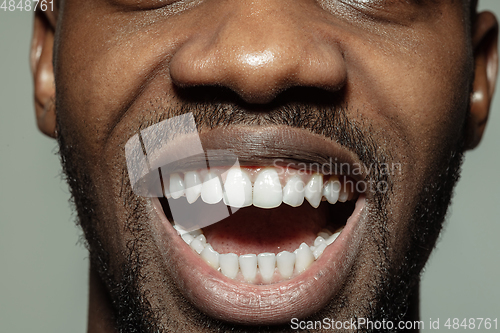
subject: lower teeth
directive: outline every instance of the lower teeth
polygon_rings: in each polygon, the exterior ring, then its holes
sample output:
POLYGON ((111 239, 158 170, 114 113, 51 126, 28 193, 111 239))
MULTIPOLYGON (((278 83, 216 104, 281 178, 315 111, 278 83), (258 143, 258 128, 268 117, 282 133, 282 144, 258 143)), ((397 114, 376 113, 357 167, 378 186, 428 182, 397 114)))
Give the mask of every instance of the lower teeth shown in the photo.
POLYGON ((320 232, 311 247, 304 242, 292 253, 287 251, 283 251, 277 254, 271 253, 251 254, 247 254, 239 256, 233 253, 220 254, 207 242, 202 230, 200 229, 188 232, 178 225, 174 225, 174 228, 184 241, 209 265, 231 279, 237 279, 239 272, 245 281, 253 283, 270 283, 289 278, 304 271, 316 260, 321 256, 327 246, 333 243, 340 234, 343 228, 333 234, 329 230, 325 229, 320 232))

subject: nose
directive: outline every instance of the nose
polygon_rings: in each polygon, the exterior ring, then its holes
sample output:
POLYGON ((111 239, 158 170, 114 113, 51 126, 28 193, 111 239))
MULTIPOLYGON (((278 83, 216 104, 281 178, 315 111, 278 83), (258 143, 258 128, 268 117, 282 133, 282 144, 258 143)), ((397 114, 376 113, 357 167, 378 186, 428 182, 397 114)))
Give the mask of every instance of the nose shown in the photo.
POLYGON ((339 89, 346 83, 347 71, 339 44, 331 32, 331 26, 325 24, 324 12, 313 1, 261 0, 232 0, 230 1, 208 1, 199 10, 207 10, 197 23, 197 29, 188 40, 183 43, 172 56, 170 64, 170 75, 175 85, 182 87, 207 86, 221 86, 233 90, 247 103, 269 103, 281 92, 289 88, 298 86, 313 87, 334 91, 339 89))

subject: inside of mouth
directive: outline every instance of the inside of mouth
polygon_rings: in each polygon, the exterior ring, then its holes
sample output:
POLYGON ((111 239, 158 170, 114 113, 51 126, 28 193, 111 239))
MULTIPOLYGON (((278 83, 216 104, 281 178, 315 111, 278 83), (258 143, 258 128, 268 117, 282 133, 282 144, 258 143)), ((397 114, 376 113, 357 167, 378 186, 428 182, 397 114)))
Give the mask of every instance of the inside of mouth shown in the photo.
MULTIPOLYGON (((339 194, 340 200, 327 200, 324 189, 331 180, 336 179, 342 184, 347 182, 348 177, 325 176, 321 174, 321 200, 306 197, 301 204, 286 199, 276 207, 263 207, 267 203, 255 205, 253 202, 245 207, 232 207, 227 197, 215 203, 201 196, 187 200, 189 196, 185 189, 184 194, 179 196, 176 176, 188 183, 186 175, 175 174, 171 189, 169 181, 164 181, 164 196, 159 199, 165 215, 178 232, 179 236, 211 266, 230 278, 248 283, 261 284, 275 283, 294 277, 307 269, 338 236, 354 211, 357 195, 352 188, 339 194), (218 221, 214 223, 214 216, 219 216, 218 221), (194 225, 204 226, 200 228, 190 227, 194 225)), ((259 170, 255 168, 248 173, 256 172, 251 177, 252 196, 256 196, 259 170)), ((312 181, 312 173, 301 176, 306 188, 312 181)), ((226 196, 225 185, 229 178, 221 177, 220 183, 226 196)), ((285 193, 286 177, 280 177, 281 190, 285 193)))
MULTIPOLYGON (((219 253, 234 253, 238 255, 253 253, 273 253, 277 254, 282 251, 294 252, 302 242, 312 246, 319 233, 324 232, 335 233, 342 230, 354 210, 355 202, 349 201, 332 205, 323 200, 318 208, 311 207, 307 202, 298 207, 292 207, 285 205, 270 209, 264 209, 252 206, 243 208, 221 221, 200 229, 205 236, 207 242, 219 253)), ((203 219, 207 211, 214 209, 200 199, 194 203, 198 208, 187 207, 188 204, 186 200, 186 209, 190 208, 197 213, 199 219, 203 219)), ((182 226, 182 221, 175 221, 169 207, 168 200, 163 197, 160 202, 167 218, 174 225, 182 226)), ((173 200, 184 201, 180 197, 173 200)), ((222 201, 219 206, 225 205, 222 201)))

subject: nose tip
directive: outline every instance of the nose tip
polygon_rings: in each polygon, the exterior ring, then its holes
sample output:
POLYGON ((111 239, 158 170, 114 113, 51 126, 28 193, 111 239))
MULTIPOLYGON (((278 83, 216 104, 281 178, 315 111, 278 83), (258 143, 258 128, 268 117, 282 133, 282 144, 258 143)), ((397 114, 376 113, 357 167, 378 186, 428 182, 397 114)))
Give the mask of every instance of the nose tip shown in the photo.
POLYGON ((268 49, 267 50, 250 52, 242 52, 237 57, 233 63, 233 78, 227 82, 229 88, 233 90, 241 96, 244 101, 251 103, 266 103, 273 99, 279 89, 277 81, 279 80, 277 73, 273 72, 272 68, 276 66, 276 60, 275 53, 268 49))
POLYGON ((279 93, 289 88, 298 86, 313 87, 334 91, 339 89, 344 85, 347 75, 342 55, 337 45, 328 38, 323 38, 314 34, 315 29, 308 29, 307 24, 296 24, 309 21, 289 12, 277 15, 275 10, 268 13, 261 8, 256 15, 231 15, 204 34, 199 34, 184 43, 171 58, 170 67, 170 75, 174 84, 180 87, 209 86, 219 86, 229 88, 238 94, 245 102, 258 104, 271 102, 279 93))

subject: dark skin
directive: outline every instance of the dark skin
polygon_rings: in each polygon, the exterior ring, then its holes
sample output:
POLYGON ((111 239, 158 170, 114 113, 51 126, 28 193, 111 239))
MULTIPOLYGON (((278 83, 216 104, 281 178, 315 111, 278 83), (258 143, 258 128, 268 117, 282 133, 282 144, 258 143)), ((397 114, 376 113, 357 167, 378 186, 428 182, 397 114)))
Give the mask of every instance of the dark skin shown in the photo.
MULTIPOLYGON (((372 225, 385 225, 384 233, 370 238, 370 228, 360 232, 362 241, 350 273, 332 295, 332 301, 314 313, 295 313, 310 318, 366 316, 383 316, 379 311, 368 311, 364 299, 384 307, 383 295, 398 287, 393 299, 401 300, 405 307, 392 311, 413 320, 418 318, 418 275, 435 243, 449 200, 455 174, 446 174, 449 165, 458 168, 461 151, 478 146, 485 129, 497 76, 497 21, 491 13, 474 13, 469 2, 450 1, 355 1, 221 1, 173 2, 118 0, 66 1, 60 3, 54 12, 36 13, 30 65, 34 74, 36 116, 39 129, 72 149, 61 148, 80 221, 91 252, 89 313, 88 332, 114 332, 120 300, 111 290, 124 280, 132 254, 143 261, 139 272, 149 272, 148 279, 135 281, 134 286, 154 307, 159 327, 211 332, 211 326, 226 329, 232 325, 250 332, 249 321, 228 320, 233 324, 223 324, 213 319, 216 313, 199 307, 176 285, 168 268, 170 249, 163 230, 153 223, 151 229, 138 231, 133 228, 138 222, 148 222, 147 201, 139 197, 124 198, 121 183, 124 163, 123 146, 139 127, 180 113, 171 108, 196 102, 184 96, 191 88, 216 87, 215 96, 243 116, 241 122, 221 121, 222 125, 258 130, 248 124, 258 116, 266 126, 271 124, 266 116, 278 111, 281 104, 296 103, 286 95, 287 91, 314 88, 335 99, 332 115, 345 105, 344 114, 380 150, 380 156, 403 165, 405 171, 392 179, 393 189, 382 206, 376 197, 367 197, 367 206, 381 209, 368 217, 372 225), (429 199, 437 209, 423 213, 425 193, 435 191, 444 178, 449 184, 442 203, 429 199), (129 247, 130 243, 139 244, 134 253, 129 247), (384 239, 384 258, 379 254, 384 239), (259 107, 265 115, 255 115, 259 107), (85 180, 90 186, 78 187, 85 180)), ((356 149, 335 132, 299 125, 302 129, 324 137, 354 156, 359 156, 356 149)), ((218 128, 211 124, 198 111, 200 132, 207 135, 218 128)), ((311 103, 310 118, 328 119, 313 102, 303 99, 304 104, 311 103)))

